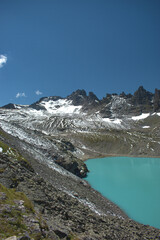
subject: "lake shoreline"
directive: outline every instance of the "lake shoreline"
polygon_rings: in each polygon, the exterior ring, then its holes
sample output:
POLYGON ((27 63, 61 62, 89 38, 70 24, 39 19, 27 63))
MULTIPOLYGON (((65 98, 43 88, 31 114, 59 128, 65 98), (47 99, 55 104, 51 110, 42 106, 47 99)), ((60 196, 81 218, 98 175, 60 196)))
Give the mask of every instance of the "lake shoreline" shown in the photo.
MULTIPOLYGON (((150 196, 159 196, 156 195, 159 190, 153 191, 154 187, 150 187, 150 183, 152 182, 157 185, 159 181, 158 172, 159 161, 150 161, 146 159, 156 159, 160 160, 160 158, 156 156, 152 157, 144 156, 137 156, 107 155, 107 157, 95 158, 93 160, 88 162, 87 166, 89 170, 89 178, 85 180, 88 181, 92 188, 99 192, 107 199, 119 207, 127 216, 133 220, 142 224, 147 224, 156 228, 160 230, 159 221, 158 213, 157 211, 158 207, 159 197, 155 197, 153 205, 157 207, 152 207, 152 211, 146 211, 151 208, 152 202, 150 196), (143 198, 147 200, 146 202, 145 211, 144 210, 139 214, 135 215, 136 209, 143 208, 143 205, 141 208, 141 201, 143 198), (113 160, 113 165, 111 157, 116 158, 120 157, 122 161, 121 165, 120 159, 116 159, 116 164, 113 160), (129 159, 125 158, 133 158, 132 162, 130 163, 129 159), (142 158, 142 162, 135 159, 142 158), (108 161, 103 161, 105 158, 110 160, 108 161), (105 165, 107 165, 107 170, 105 170, 105 165), (128 211, 130 205, 132 209, 128 211), (145 187, 148 191, 144 191, 145 187), (152 170, 154 173, 151 174, 152 170), (134 193, 132 196, 132 191, 134 193), (99 161, 95 160, 99 159, 99 161)), ((92 158, 87 159, 92 160, 92 158)))
POLYGON ((90 159, 97 159, 102 158, 117 157, 126 157, 141 158, 160 158, 160 156, 153 156, 147 155, 149 156, 143 155, 134 155, 120 154, 105 154, 107 155, 103 155, 95 157, 91 157, 87 156, 89 157, 83 160, 84 162, 90 159))

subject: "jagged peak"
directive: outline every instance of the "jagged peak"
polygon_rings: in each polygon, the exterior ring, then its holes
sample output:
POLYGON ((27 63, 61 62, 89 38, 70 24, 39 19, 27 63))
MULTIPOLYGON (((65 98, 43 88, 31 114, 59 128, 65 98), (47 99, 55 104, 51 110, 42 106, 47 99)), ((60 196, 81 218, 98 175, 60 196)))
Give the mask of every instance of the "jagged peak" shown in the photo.
POLYGON ((89 92, 88 98, 91 100, 93 100, 96 101, 94 100, 99 101, 98 97, 92 92, 89 92))
POLYGON ((70 95, 68 96, 67 97, 68 100, 72 100, 73 105, 79 106, 77 105, 83 105, 84 103, 84 101, 85 103, 87 99, 87 95, 85 90, 83 89, 81 90, 79 89, 75 91, 70 95))
POLYGON ((140 106, 141 110, 143 111, 143 105, 144 105, 146 109, 146 105, 149 112, 153 109, 153 111, 159 111, 160 107, 160 90, 156 89, 155 88, 155 93, 152 93, 148 91, 142 86, 141 86, 134 92, 133 96, 131 93, 127 94, 123 92, 119 94, 115 93, 109 94, 108 92, 106 95, 103 99, 99 100, 97 96, 92 92, 89 92, 88 95, 84 89, 79 89, 75 91, 74 91, 69 95, 66 97, 55 96, 43 97, 39 99, 39 100, 28 106, 29 105, 21 105, 10 103, 0 108, 10 109, 14 109, 27 108, 27 107, 32 108, 38 110, 45 110, 44 106, 43 106, 42 102, 57 101, 63 99, 71 102, 69 103, 75 106, 80 106, 84 107, 81 109, 85 110, 92 109, 97 106, 99 106, 104 103, 105 104, 109 104, 114 96, 117 96, 127 100, 129 104, 132 104, 132 106, 140 106))
POLYGON ((150 93, 151 94, 150 92, 146 90, 143 86, 141 86, 135 91, 134 96, 136 96, 137 95, 150 93))
POLYGON ((8 104, 3 106, 0 108, 11 109, 16 109, 15 104, 11 103, 8 104))
POLYGON ((19 109, 23 107, 26 107, 21 105, 10 103, 8 104, 3 106, 0 108, 9 109, 19 109))
POLYGON ((72 101, 72 98, 80 96, 82 97, 86 97, 87 95, 85 90, 84 89, 80 90, 82 89, 79 89, 73 92, 69 95, 68 94, 67 99, 71 99, 72 101))
POLYGON ((83 88, 82 90, 78 89, 79 90, 74 91, 72 94, 67 97, 67 99, 72 100, 73 104, 76 105, 82 105, 86 104, 85 105, 89 104, 89 105, 96 102, 99 102, 99 100, 97 96, 92 92, 89 92, 88 96, 86 92, 83 88))
POLYGON ((150 105, 152 101, 152 99, 154 95, 154 94, 150 92, 143 88, 145 87, 141 86, 140 86, 137 91, 136 90, 132 98, 132 103, 137 105, 138 104, 148 104, 150 105))

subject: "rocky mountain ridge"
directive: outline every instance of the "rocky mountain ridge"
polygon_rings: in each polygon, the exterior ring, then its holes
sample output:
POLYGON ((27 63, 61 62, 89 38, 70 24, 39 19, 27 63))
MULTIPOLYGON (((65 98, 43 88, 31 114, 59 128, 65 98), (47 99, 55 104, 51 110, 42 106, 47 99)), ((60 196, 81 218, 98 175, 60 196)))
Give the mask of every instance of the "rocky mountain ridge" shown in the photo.
POLYGON ((84 161, 88 158, 93 158, 111 155, 154 156, 160 156, 160 90, 156 89, 154 94, 147 91, 142 86, 132 95, 123 93, 119 95, 115 94, 108 94, 101 101, 91 92, 87 95, 84 90, 78 90, 65 98, 55 96, 42 98, 29 106, 10 104, 0 108, 0 144, 1 160, 0 183, 9 188, 15 188, 19 191, 23 191, 32 201, 37 211, 41 213, 46 220, 54 238, 48 239, 56 239, 55 233, 58 232, 57 239, 75 239, 68 237, 70 233, 77 236, 77 239, 143 239, 151 239, 151 234, 147 236, 148 232, 152 233, 154 236, 158 236, 159 230, 141 225, 133 221, 129 220, 125 213, 90 187, 88 183, 82 178, 85 177, 88 171, 84 161))
MULTIPOLYGON (((136 92, 132 95, 133 94, 126 94, 123 92, 119 95, 115 93, 113 94, 106 94, 106 98, 105 96, 101 101, 93 92, 89 92, 88 97, 86 91, 84 90, 78 90, 74 92, 70 95, 65 98, 68 100, 72 100, 72 104, 75 106, 82 106, 83 111, 87 111, 94 108, 98 107, 99 108, 103 107, 104 104, 108 104, 112 102, 114 98, 120 99, 128 106, 128 110, 127 114, 132 113, 134 108, 134 113, 135 111, 137 115, 143 112, 153 112, 160 111, 160 90, 156 89, 154 94, 144 89, 141 85, 136 92)), ((42 101, 46 99, 48 100, 49 99, 55 101, 63 98, 53 96, 55 97, 43 98, 39 100, 39 101, 34 104, 38 104, 37 105, 42 101)), ((33 103, 32 105, 29 106, 34 108, 34 107, 33 103)))
MULTIPOLYGON (((89 92, 88 97, 85 90, 79 90, 79 89, 71 94, 65 98, 58 96, 47 97, 43 97, 38 101, 30 105, 29 106, 29 107, 37 109, 37 110, 44 109, 41 105, 40 103, 43 101, 50 101, 48 100, 56 101, 62 99, 64 99, 71 100, 73 105, 76 106, 83 106, 83 110, 87 110, 93 108, 97 106, 103 106, 103 104, 109 104, 115 96, 120 98, 123 99, 123 102, 127 102, 130 107, 129 109, 128 107, 128 113, 132 112, 134 108, 136 110, 137 110, 136 114, 141 113, 147 111, 153 112, 160 111, 160 90, 156 89, 155 88, 155 93, 152 93, 146 90, 145 90, 143 86, 140 86, 136 92, 132 95, 133 94, 126 94, 123 92, 119 95, 115 93, 111 94, 106 94, 106 95, 101 101, 93 92, 89 92)), ((10 109, 14 109, 22 107, 26 107, 25 106, 13 104, 14 103, 10 103, 6 105, 1 108, 10 109)))

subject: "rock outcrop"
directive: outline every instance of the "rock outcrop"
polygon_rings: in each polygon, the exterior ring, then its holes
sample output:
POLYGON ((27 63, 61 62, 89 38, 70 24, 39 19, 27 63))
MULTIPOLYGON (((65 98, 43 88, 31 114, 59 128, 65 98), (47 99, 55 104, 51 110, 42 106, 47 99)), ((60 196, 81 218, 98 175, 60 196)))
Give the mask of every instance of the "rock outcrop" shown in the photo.
POLYGON ((11 189, 4 187, 1 183, 0 185, 0 239, 4 239, 7 237, 8 240, 13 240, 13 239, 17 240, 34 239, 46 239, 46 237, 50 237, 50 239, 55 239, 56 233, 55 235, 53 231, 51 236, 53 237, 49 236, 49 231, 48 227, 46 223, 42 218, 40 214, 35 211, 33 205, 29 199, 27 198, 25 194, 21 192, 17 192, 13 189, 11 189), (16 236, 11 236, 13 235, 18 235, 16 236))
POLYGON ((136 105, 150 105, 152 102, 153 98, 153 94, 148 91, 145 90, 143 86, 140 86, 136 92, 134 94, 132 98, 132 103, 136 105))
POLYGON ((156 89, 155 88, 154 102, 154 111, 156 112, 160 110, 160 90, 156 89))
POLYGON ((11 103, 8 104, 3 106, 2 108, 9 109, 16 109, 16 108, 15 104, 11 103))
POLYGON ((79 105, 83 105, 87 100, 87 95, 85 90, 79 90, 78 88, 78 90, 74 92, 66 98, 69 100, 72 100, 73 101, 73 105, 77 105, 75 106, 79 105))
POLYGON ((134 94, 131 99, 131 102, 133 106, 133 108, 135 108, 138 113, 147 112, 152 112, 153 110, 153 102, 154 94, 150 93, 152 92, 147 91, 142 87, 144 86, 140 86, 136 92, 134 94))

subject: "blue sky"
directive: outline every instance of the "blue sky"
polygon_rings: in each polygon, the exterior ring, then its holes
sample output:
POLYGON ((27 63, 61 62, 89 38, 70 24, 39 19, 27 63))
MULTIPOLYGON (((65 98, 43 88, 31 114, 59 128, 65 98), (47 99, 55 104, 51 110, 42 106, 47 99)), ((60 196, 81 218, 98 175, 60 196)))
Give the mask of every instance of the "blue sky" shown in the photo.
POLYGON ((59 95, 64 97, 70 94, 77 89, 84 89, 88 92, 93 91, 100 99, 108 93, 119 93, 123 91, 133 93, 141 84, 149 91, 154 92, 154 88, 160 88, 160 0, 22 0, 0 0, 0 106, 10 102, 24 104, 29 104, 37 100, 43 96, 48 96, 59 95))

